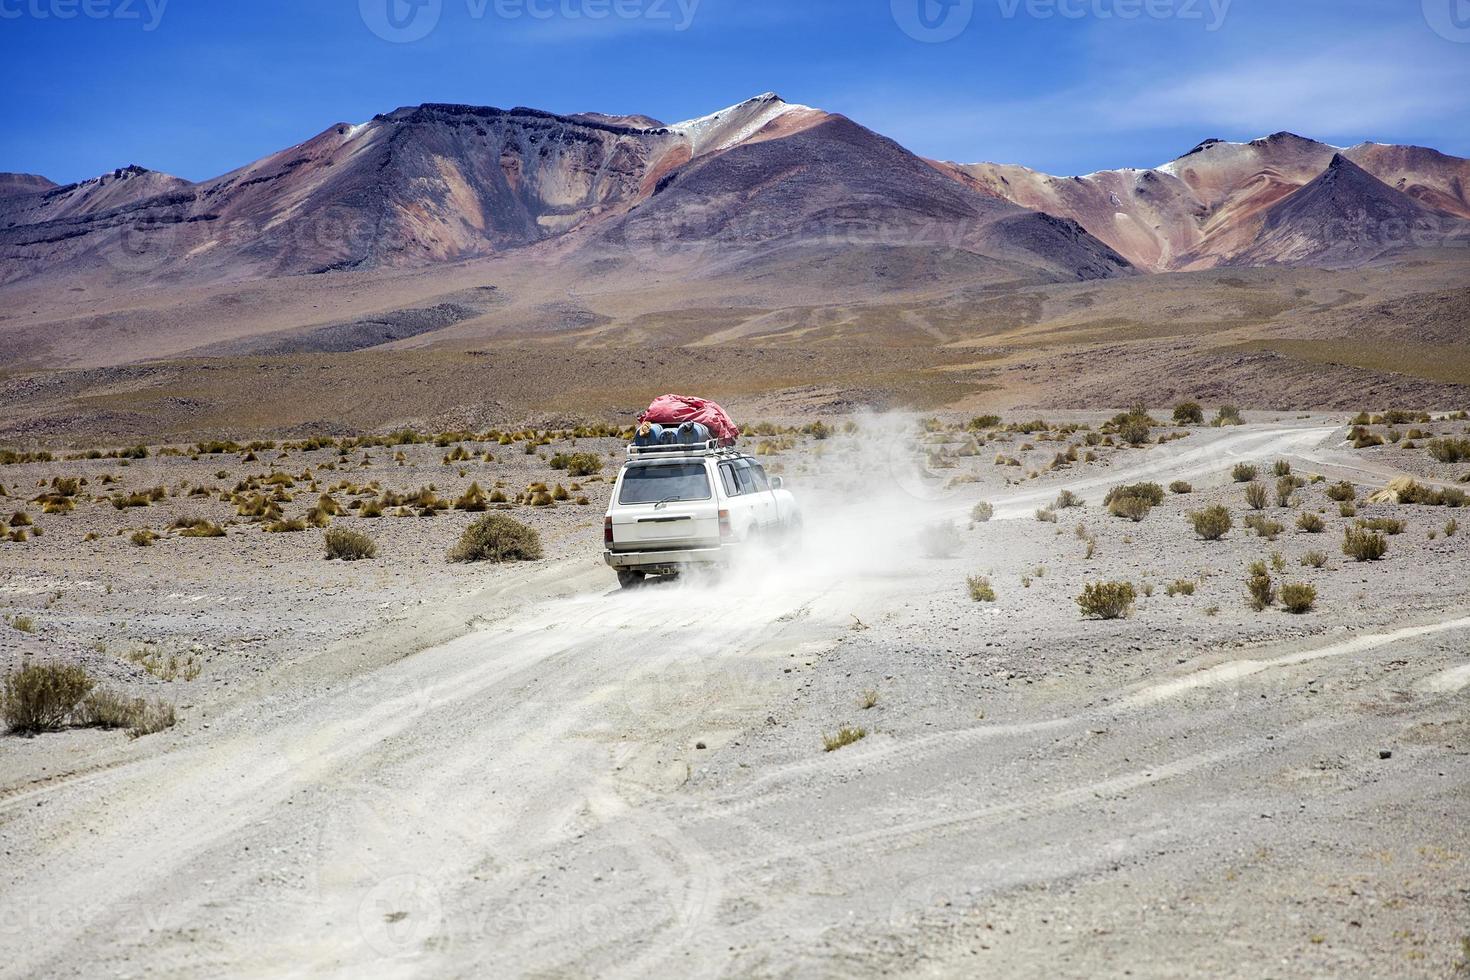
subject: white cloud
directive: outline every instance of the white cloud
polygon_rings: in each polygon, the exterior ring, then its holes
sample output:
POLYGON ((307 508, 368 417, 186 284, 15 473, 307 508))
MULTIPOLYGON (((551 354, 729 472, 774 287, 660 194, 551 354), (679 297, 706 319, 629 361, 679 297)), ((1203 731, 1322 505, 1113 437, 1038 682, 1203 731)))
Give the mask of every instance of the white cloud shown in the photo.
MULTIPOLYGON (((1388 141, 1416 132, 1446 132, 1457 145, 1441 145, 1448 152, 1465 152, 1470 114, 1470 57, 1422 32, 1349 39, 1304 54, 1299 48, 1300 34, 1290 46, 1250 43, 1235 51, 1226 43, 1215 44, 1209 57, 1196 48, 1176 68, 1161 65, 1154 50, 1151 57, 1121 58, 1114 48, 1107 67, 1081 64, 1055 89, 1020 99, 995 99, 993 90, 980 96, 962 92, 917 103, 896 101, 882 93, 846 101, 846 111, 862 123, 894 137, 917 152, 968 162, 983 160, 1035 164, 1051 156, 1078 157, 1065 149, 1093 141, 1111 145, 1145 142, 1141 137, 1167 134, 1171 148, 1183 133, 1177 153, 1205 137, 1248 139, 1283 130, 1333 142, 1388 141)), ((1160 160, 1108 160, 1100 166, 1156 165, 1160 160)))

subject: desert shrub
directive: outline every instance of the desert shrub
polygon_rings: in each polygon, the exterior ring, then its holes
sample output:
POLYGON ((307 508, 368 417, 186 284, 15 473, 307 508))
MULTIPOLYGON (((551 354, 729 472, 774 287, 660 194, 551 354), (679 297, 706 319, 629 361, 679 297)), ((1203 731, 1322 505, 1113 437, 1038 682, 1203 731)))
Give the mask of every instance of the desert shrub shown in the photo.
POLYGON ((1357 508, 1355 502, 1351 501, 1343 501, 1339 503, 1339 515, 1345 518, 1351 518, 1356 516, 1357 512, 1357 508))
POLYGON ((30 664, 8 673, 0 690, 0 714, 11 731, 26 734, 59 729, 75 709, 93 689, 94 682, 86 670, 77 665, 43 664, 30 664))
POLYGON ((1360 562, 1381 560, 1385 556, 1387 548, 1387 539, 1381 534, 1357 527, 1348 529, 1345 533, 1343 548, 1344 554, 1360 562))
POLYGON ((1245 501, 1253 510, 1262 510, 1268 504, 1268 496, 1265 486, 1259 483, 1253 482, 1247 485, 1245 489, 1245 501))
POLYGON ((1250 515, 1243 522, 1246 527, 1256 532, 1259 537, 1274 541, 1284 531, 1284 526, 1279 522, 1266 518, 1261 515, 1250 515))
POLYGON ((1219 540, 1232 528, 1233 523, 1229 510, 1221 505, 1214 505, 1199 511, 1189 513, 1189 519, 1196 533, 1204 540, 1219 540))
POLYGON ((1053 505, 1054 509, 1067 509, 1080 507, 1084 506, 1083 499, 1071 491, 1065 489, 1061 491, 1053 505))
POLYGON ((1404 529, 1403 521, 1390 518, 1372 518, 1358 520, 1358 526, 1367 530, 1383 532, 1389 535, 1400 535, 1404 529))
POLYGON ((1214 427, 1220 427, 1243 424, 1243 418, 1238 407, 1227 404, 1219 407, 1212 423, 1214 427))
POLYGON ((919 542, 922 553, 927 557, 940 559, 952 557, 960 548, 960 537, 952 521, 942 521, 925 527, 920 533, 919 542))
POLYGON ((345 561, 354 561, 374 558, 376 554, 376 546, 372 538, 361 532, 344 529, 332 529, 325 532, 324 539, 327 560, 339 559, 345 561))
POLYGON ((1131 414, 1120 420, 1118 427, 1118 433, 1121 438, 1131 445, 1137 446, 1145 443, 1149 440, 1151 428, 1147 416, 1142 416, 1131 414))
POLYGON ((1459 528, 1458 521, 1452 518, 1447 521, 1444 526, 1443 531, 1446 537, 1452 537, 1458 532, 1459 528))
POLYGON ((449 554, 449 560, 457 562, 489 561, 498 562, 533 560, 542 558, 542 548, 538 532, 530 527, 503 515, 490 515, 477 520, 466 528, 457 544, 449 554))
POLYGON ((1177 580, 1165 588, 1166 596, 1173 597, 1178 595, 1193 596, 1196 590, 1196 583, 1191 580, 1177 580))
POLYGON ((1199 403, 1191 401, 1185 401, 1176 406, 1173 411, 1173 421, 1178 425, 1203 424, 1204 420, 1204 412, 1202 407, 1199 403))
POLYGON ((130 541, 134 546, 141 547, 150 547, 158 537, 156 533, 147 529, 141 529, 134 532, 130 537, 130 541))
POLYGON ((1237 482, 1244 483, 1248 483, 1255 480, 1258 474, 1258 468, 1254 465, 1243 463, 1239 463, 1234 466, 1232 470, 1232 477, 1237 482))
POLYGON ((983 501, 974 505, 971 511, 970 516, 972 521, 978 523, 983 523, 988 522, 993 518, 994 508, 992 504, 983 501))
POLYGON ((1130 520, 1136 523, 1141 521, 1150 513, 1152 506, 1149 500, 1142 497, 1127 495, 1113 497, 1108 506, 1109 511, 1112 515, 1130 520))
POLYGON ((14 513, 8 523, 10 527, 15 528, 33 526, 33 521, 28 513, 21 511, 14 513))
POLYGON ((1265 562, 1257 561, 1250 565, 1247 578, 1247 590, 1250 597, 1251 606, 1258 611, 1264 610, 1273 604, 1276 598, 1276 591, 1275 586, 1265 562))
POLYGON ((1193 487, 1188 481, 1176 480, 1170 484, 1169 490, 1176 495, 1186 495, 1193 492, 1193 487))
POLYGON ((1045 508, 1036 509, 1035 516, 1037 521, 1049 523, 1057 523, 1058 519, 1055 511, 1045 508))
POLYGON ((1111 489, 1102 501, 1105 506, 1110 505, 1117 497, 1135 497, 1145 500, 1152 506, 1157 506, 1163 503, 1165 496, 1164 489, 1159 484, 1150 482, 1143 482, 1135 484, 1118 486, 1111 489))
POLYGON ((1299 478, 1288 475, 1279 478, 1276 484, 1276 493, 1277 505, 1282 508, 1290 506, 1292 496, 1302 484, 1299 478))
POLYGON ((1425 446, 1432 458, 1439 462, 1446 463, 1457 463, 1470 458, 1470 439, 1444 438, 1437 438, 1428 441, 1425 446))
POLYGON ((1320 533, 1324 528, 1324 522, 1318 514, 1307 512, 1300 515, 1296 521, 1296 525, 1298 529, 1306 533, 1320 533))
POLYGON ((1309 611, 1314 607, 1317 596, 1316 588, 1308 584, 1298 583, 1290 583, 1282 586, 1280 596, 1283 607, 1292 614, 1303 614, 1309 611))
POLYGON ((111 729, 131 727, 145 703, 142 699, 128 698, 108 689, 95 689, 85 696, 69 716, 72 723, 80 726, 111 729))
POLYGON ((304 519, 281 519, 264 525, 263 530, 270 533, 296 533, 306 531, 307 525, 304 519))
POLYGON ((1279 478, 1291 475, 1292 469, 1290 462, 1286 460, 1278 460, 1273 463, 1272 469, 1273 475, 1279 478))
POLYGON ((1356 500, 1356 487, 1350 482, 1345 480, 1326 488, 1325 492, 1328 498, 1339 502, 1356 500))
POLYGON ((1125 618, 1130 613, 1137 596, 1133 585, 1128 582, 1099 582, 1085 585, 1083 594, 1076 599, 1084 618, 1109 619, 1125 618))
POLYGON ((1301 559, 1301 563, 1304 567, 1321 568, 1325 567, 1328 561, 1328 557, 1325 552, 1318 550, 1313 550, 1307 552, 1301 559))
POLYGON ((973 601, 980 602, 996 602, 996 594, 989 579, 982 576, 968 576, 967 581, 968 591, 973 601))

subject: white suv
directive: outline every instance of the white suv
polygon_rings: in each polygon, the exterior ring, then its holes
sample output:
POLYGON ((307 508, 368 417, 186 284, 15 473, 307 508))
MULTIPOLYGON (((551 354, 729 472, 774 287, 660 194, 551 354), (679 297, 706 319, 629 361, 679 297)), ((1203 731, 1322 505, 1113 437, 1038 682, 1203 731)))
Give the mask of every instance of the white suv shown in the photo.
POLYGON ((784 489, 780 477, 768 478, 759 461, 748 455, 712 442, 696 445, 629 447, 629 458, 618 474, 604 524, 605 561, 616 570, 623 588, 635 587, 648 575, 671 575, 691 566, 725 564, 744 545, 761 540, 787 547, 799 538, 802 517, 792 494, 784 489))

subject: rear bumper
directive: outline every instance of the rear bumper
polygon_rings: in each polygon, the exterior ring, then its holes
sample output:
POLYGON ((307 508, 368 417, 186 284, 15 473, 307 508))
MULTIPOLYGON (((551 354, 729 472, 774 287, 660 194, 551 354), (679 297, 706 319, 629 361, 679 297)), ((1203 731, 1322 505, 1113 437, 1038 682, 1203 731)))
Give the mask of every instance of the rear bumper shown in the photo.
POLYGON ((724 564, 731 559, 732 549, 727 545, 707 548, 666 551, 621 552, 605 551, 604 556, 606 564, 615 569, 645 572, 649 574, 666 574, 677 572, 681 567, 724 564))

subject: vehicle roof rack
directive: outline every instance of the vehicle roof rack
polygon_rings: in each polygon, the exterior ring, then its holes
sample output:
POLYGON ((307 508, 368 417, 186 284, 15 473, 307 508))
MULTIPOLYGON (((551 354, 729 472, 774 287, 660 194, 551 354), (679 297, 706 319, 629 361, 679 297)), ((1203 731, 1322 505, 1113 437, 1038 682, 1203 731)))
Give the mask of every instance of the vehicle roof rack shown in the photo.
POLYGON ((670 458, 700 456, 736 455, 740 452, 735 448, 734 440, 720 440, 712 439, 704 442, 692 444, 662 444, 646 446, 629 445, 627 455, 631 458, 670 458))

